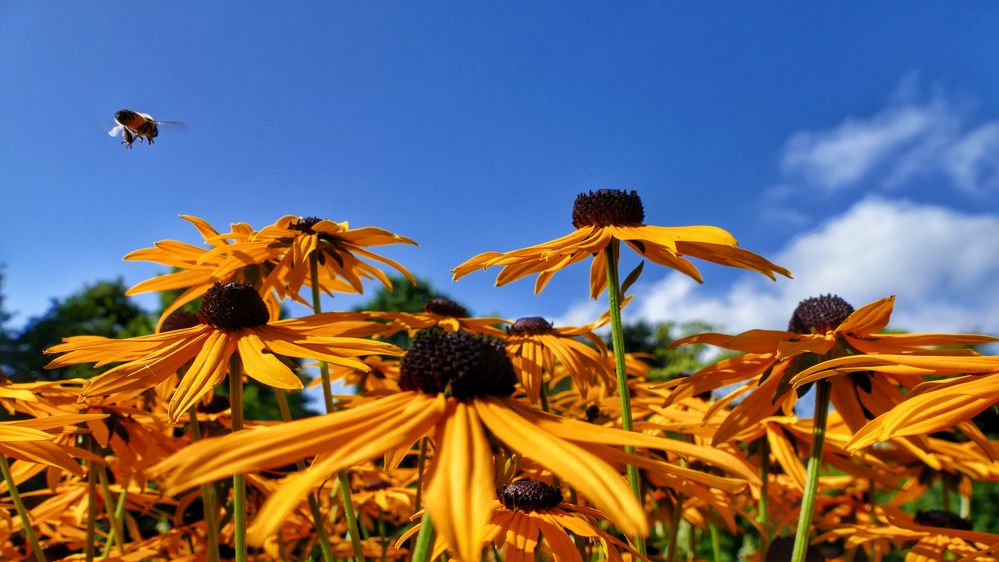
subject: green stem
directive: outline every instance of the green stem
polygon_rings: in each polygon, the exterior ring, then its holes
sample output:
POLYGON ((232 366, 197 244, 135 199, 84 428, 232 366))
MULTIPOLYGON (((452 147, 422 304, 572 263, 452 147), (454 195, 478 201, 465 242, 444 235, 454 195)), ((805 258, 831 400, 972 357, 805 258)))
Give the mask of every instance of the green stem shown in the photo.
MULTIPOLYGON (((349 481, 347 473, 342 470, 338 475, 340 486, 341 501, 356 562, 363 562, 364 558, 356 516, 353 508, 349 481)), ((312 304, 315 315, 321 313, 321 293, 318 272, 318 254, 314 251, 310 256, 310 267, 312 304)), ((320 370, 324 400, 327 414, 337 410, 333 400, 331 382, 327 362, 320 361, 320 370)))
POLYGON ((760 551, 765 555, 768 550, 770 541, 770 529, 768 509, 768 486, 770 463, 770 447, 768 438, 766 432, 763 437, 760 449, 761 487, 757 520, 760 525, 760 551))
POLYGON ((423 486, 424 485, 423 478, 425 467, 427 448, 427 438, 420 439, 420 446, 418 459, 417 476, 417 485, 414 503, 415 512, 421 510, 423 486))
POLYGON ((128 494, 128 479, 121 486, 121 491, 119 495, 114 514, 115 518, 122 522, 123 530, 123 540, 127 540, 125 534, 130 534, 133 541, 140 540, 139 533, 133 533, 135 522, 131 519, 132 527, 129 527, 130 520, 125 512, 128 494))
POLYGON ((548 396, 547 384, 542 379, 539 391, 541 405, 544 412, 551 412, 549 403, 548 396))
POLYGON ((673 501, 673 507, 670 516, 670 534, 667 545, 666 562, 675 562, 679 546, 678 541, 679 529, 682 511, 682 499, 678 496, 674 496, 673 501))
MULTIPOLYGON (((119 523, 117 529, 121 529, 122 543, 123 545, 125 540, 125 526, 124 524, 125 516, 124 512, 126 503, 127 491, 127 484, 122 486, 122 490, 118 497, 118 500, 114 508, 112 518, 119 523)), ((103 558, 108 556, 112 539, 117 540, 116 535, 117 532, 114 526, 109 533, 109 537, 101 556, 103 558)))
MULTIPOLYGON (((206 555, 208 562, 220 562, 220 556, 218 548, 218 511, 214 484, 202 484, 200 488, 202 499, 207 540, 206 555)), ((188 410, 194 441, 199 441, 203 438, 195 407, 188 410)))
POLYGON ((16 484, 11 474, 9 466, 5 456, 0 455, 0 468, 19 517, 21 521, 26 539, 37 562, 45 562, 46 558, 36 538, 29 515, 17 490, 16 484))
POLYGON ((349 479, 346 471, 340 471, 338 475, 340 494, 351 542, 354 552, 356 562, 363 562, 364 558, 362 547, 360 541, 360 535, 355 511, 353 510, 349 479))
MULTIPOLYGON (((324 562, 332 562, 333 555, 331 546, 318 500, 315 492, 308 494, 308 501, 323 558, 324 562)), ((274 388, 275 393, 281 417, 284 422, 290 422, 292 418, 285 390, 274 388)), ((302 460, 296 461, 296 468, 301 471, 306 469, 306 463, 302 460)))
MULTIPOLYGON (((87 461, 88 473, 88 517, 86 535, 85 558, 86 562, 93 562, 95 554, 97 505, 96 494, 97 496, 97 474, 94 468, 95 461, 87 461)), ((88 435, 88 451, 94 452, 93 441, 88 435)))
POLYGON ((710 538, 712 550, 713 562, 721 562, 722 558, 721 557, 720 538, 718 529, 716 525, 712 523, 709 527, 710 538))
MULTIPOLYGON (((627 379, 622 321, 621 320, 621 295, 617 263, 617 257, 619 245, 618 240, 612 240, 605 250, 607 274, 607 287, 611 320, 613 353, 615 360, 616 378, 621 410, 622 426, 625 431, 633 431, 633 426, 630 398, 630 392, 627 379)), ((628 480, 633 492, 641 505, 643 502, 640 477, 636 466, 629 464, 627 468, 628 480)), ((644 537, 634 537, 636 548, 640 554, 646 554, 646 547, 644 537)), ((626 446, 624 450, 632 455, 635 451, 634 447, 626 446)))
POLYGON ((99 483, 107 516, 110 522, 110 528, 106 544, 102 555, 106 556, 110 549, 112 543, 116 544, 119 554, 124 556, 124 536, 123 527, 120 519, 115 519, 115 506, 112 501, 107 472, 103 464, 98 473, 99 483))
POLYGON ((951 492, 951 487, 949 481, 946 477, 941 477, 941 494, 942 500, 943 510, 948 511, 952 511, 951 492))
POLYGON ((421 527, 416 542, 413 553, 412 562, 429 562, 433 548, 433 529, 429 514, 429 511, 424 511, 421 521, 421 527))
POLYGON ((386 562, 387 558, 387 552, 389 544, 389 538, 387 532, 385 517, 382 509, 378 506, 378 512, 377 527, 380 545, 381 545, 381 562, 386 562))
MULTIPOLYGON (((235 562, 247 562, 248 558, 246 539, 247 518, 246 507, 246 491, 245 474, 233 474, 233 518, 235 529, 235 562)), ((229 380, 230 384, 231 432, 235 433, 243 429, 243 404, 242 371, 240 359, 237 354, 232 354, 230 361, 229 380)))
POLYGON ((815 384, 815 410, 813 424, 813 436, 802 505, 798 522, 791 562, 804 562, 809 541, 809 534, 818 484, 822 453, 824 442, 828 409, 830 398, 831 385, 828 379, 822 379, 815 384))

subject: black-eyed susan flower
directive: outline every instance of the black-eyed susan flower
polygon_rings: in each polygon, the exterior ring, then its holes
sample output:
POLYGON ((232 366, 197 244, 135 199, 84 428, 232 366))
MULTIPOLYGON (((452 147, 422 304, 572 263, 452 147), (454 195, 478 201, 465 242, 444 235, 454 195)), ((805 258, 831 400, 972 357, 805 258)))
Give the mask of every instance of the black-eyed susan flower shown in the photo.
POLYGON ((368 313, 371 317, 390 321, 381 335, 389 336, 405 330, 411 338, 422 329, 437 328, 451 332, 462 330, 472 333, 501 337, 504 333, 497 325, 509 324, 508 320, 496 317, 488 317, 476 318, 471 316, 465 307, 449 299, 441 297, 434 297, 426 301, 422 312, 373 311, 368 313))
MULTIPOLYGON (((127 261, 149 261, 170 267, 175 271, 143 281, 127 290, 126 295, 130 296, 152 291, 184 290, 164 309, 157 328, 162 331, 162 324, 171 314, 187 304, 199 298, 216 283, 241 282, 256 284, 269 273, 273 264, 266 261, 258 263, 246 261, 239 263, 232 261, 225 263, 220 259, 206 259, 209 249, 173 240, 163 240, 150 247, 131 252, 123 258, 127 261)), ((205 243, 212 247, 227 246, 232 242, 246 241, 253 232, 252 228, 243 222, 231 225, 231 237, 227 239, 221 237, 216 229, 198 217, 181 215, 182 219, 192 223, 201 235, 205 243)), ((277 319, 280 312, 280 303, 276 295, 263 292, 262 296, 273 319, 277 319)))
MULTIPOLYGON (((398 358, 385 358, 374 354, 360 359, 369 369, 364 371, 342 366, 333 366, 330 370, 330 376, 332 380, 342 380, 344 384, 353 385, 357 387, 359 393, 364 393, 394 392, 399 391, 398 383, 400 366, 398 358)), ((319 385, 321 381, 320 377, 316 377, 306 385, 312 387, 319 385)))
MULTIPOLYGON (((673 400, 740 382, 746 382, 722 400, 730 401, 744 396, 716 433, 715 442, 727 441, 745 428, 752 427, 794 399, 793 388, 836 375, 845 375, 831 379, 831 402, 851 429, 857 431, 876 416, 886 412, 906 397, 898 387, 910 389, 923 382, 923 376, 932 373, 932 369, 903 369, 904 361, 918 361, 919 355, 937 355, 934 365, 938 369, 959 368, 969 361, 977 361, 972 350, 956 349, 945 352, 932 347, 964 346, 998 341, 995 337, 973 334, 884 334, 894 305, 894 296, 881 299, 856 310, 840 297, 829 295, 802 300, 792 315, 788 331, 752 330, 733 336, 715 333, 700 334, 678 340, 671 345, 703 343, 741 352, 740 356, 718 362, 689 377, 666 383, 674 388, 673 400), (882 368, 849 368, 869 363, 882 368), (821 368, 816 364, 830 358, 834 361, 821 368), (890 376, 873 376, 875 370, 890 376)), ((937 370, 941 375, 954 371, 937 370)))
POLYGON ((952 512, 934 509, 917 512, 915 516, 910 516, 893 506, 884 506, 879 509, 885 519, 874 524, 839 524, 815 539, 815 544, 843 539, 848 552, 867 546, 878 544, 880 553, 885 553, 893 546, 905 552, 905 562, 928 562, 946 560, 959 560, 965 562, 973 560, 994 561, 994 557, 987 555, 999 553, 999 535, 973 531, 971 522, 952 512))
POLYGON ((20 460, 26 462, 56 467, 73 474, 82 475, 84 470, 73 458, 81 458, 93 461, 101 462, 100 458, 87 451, 65 443, 59 443, 58 436, 65 431, 76 432, 74 425, 107 417, 101 414, 63 414, 23 420, 0 422, 0 455, 20 460))
MULTIPOLYGON (((579 547, 592 551, 591 556, 599 551, 605 560, 623 562, 622 552, 629 554, 632 559, 648 560, 622 541, 601 528, 600 522, 608 517, 598 510, 565 501, 560 489, 544 482, 531 479, 521 479, 500 488, 479 549, 491 543, 504 554, 504 562, 534 561, 539 556, 557 562, 574 562, 582 560, 579 547)), ((446 551, 447 545, 439 536, 435 541, 431 559, 435 559, 446 551)), ((401 545, 420 529, 419 523, 400 536, 396 544, 401 545)))
POLYGON ((363 293, 362 279, 377 279, 389 290, 393 286, 388 277, 380 268, 364 260, 369 260, 390 266, 415 284, 414 279, 407 269, 395 261, 370 251, 370 247, 401 243, 416 245, 413 240, 376 227, 366 227, 351 229, 348 222, 335 222, 314 217, 297 217, 288 215, 242 240, 241 231, 224 234, 221 238, 233 237, 234 244, 226 246, 217 246, 206 255, 207 260, 221 259, 223 263, 272 263, 269 273, 262 280, 261 292, 273 290, 283 297, 298 295, 303 285, 312 283, 312 261, 316 264, 319 283, 324 291, 336 290, 345 282, 353 292, 363 293))
POLYGON ((585 396, 589 387, 596 382, 601 382, 608 386, 613 386, 613 368, 608 360, 606 345, 592 331, 604 322, 578 327, 556 327, 541 317, 525 317, 519 319, 507 328, 507 333, 504 337, 507 351, 516 367, 520 379, 532 403, 537 403, 546 375, 550 379, 556 372, 556 367, 560 365, 572 379, 580 393, 585 396))
POLYGON ((725 230, 712 226, 667 227, 646 225, 643 205, 636 191, 602 189, 577 196, 572 213, 572 223, 576 230, 566 236, 523 249, 503 253, 488 252, 477 255, 451 270, 456 280, 480 268, 503 267, 495 283, 500 286, 532 274, 538 274, 534 292, 539 293, 558 270, 591 257, 590 282, 590 297, 596 299, 607 286, 605 249, 613 243, 623 242, 639 254, 653 262, 680 271, 701 283, 701 273, 685 256, 696 258, 728 266, 757 271, 773 279, 775 273, 790 277, 788 270, 738 246, 736 239, 725 230))
MULTIPOLYGON (((250 542, 262 543, 315 486, 326 480, 332 472, 402 447, 408 447, 427 434, 432 435, 437 448, 430 464, 424 498, 434 525, 457 556, 464 560, 476 560, 495 501, 493 449, 487 434, 552 471, 596 505, 625 533, 642 536, 649 530, 642 507, 618 472, 607 462, 636 462, 691 478, 701 473, 665 463, 630 455, 612 446, 627 445, 665 450, 706 460, 753 480, 754 474, 730 455, 678 441, 595 426, 542 413, 510 399, 517 377, 500 341, 463 332, 431 331, 420 333, 403 359, 399 392, 347 410, 194 444, 153 468, 168 490, 179 490, 237 472, 275 468, 318 454, 310 468, 295 474, 264 505, 250 531, 250 542)), ((704 474, 707 480, 735 491, 745 483, 704 474)))
MULTIPOLYGON (((999 356, 969 357, 902 356, 888 357, 870 356, 847 362, 826 363, 826 371, 816 371, 815 374, 854 368, 859 365, 865 365, 865 370, 879 370, 887 365, 894 373, 903 370, 916 375, 924 373, 962 375, 947 379, 923 382, 911 390, 907 398, 857 431, 848 447, 853 452, 882 441, 898 437, 922 435, 953 428, 970 429, 969 423, 972 418, 999 401, 999 356)), ((991 451, 991 446, 983 446, 984 450, 991 451)))
MULTIPOLYGON (((117 362, 121 364, 90 380, 80 393, 82 397, 115 394, 137 393, 161 383, 190 361, 190 365, 169 402, 169 417, 175 421, 225 377, 231 356, 238 354, 247 375, 266 385, 282 389, 302 389, 302 381, 278 356, 317 359, 362 370, 368 369, 357 357, 371 354, 400 355, 402 350, 385 343, 352 337, 342 337, 344 328, 337 325, 338 313, 327 313, 298 319, 271 321, 265 304, 255 289, 247 284, 230 283, 216 286, 205 293, 198 315, 201 323, 193 327, 121 340, 78 338, 48 349, 45 353, 64 353, 46 366, 52 368, 83 362, 95 362, 99 365, 117 362)), ((347 321, 348 331, 356 331, 357 325, 347 321)))

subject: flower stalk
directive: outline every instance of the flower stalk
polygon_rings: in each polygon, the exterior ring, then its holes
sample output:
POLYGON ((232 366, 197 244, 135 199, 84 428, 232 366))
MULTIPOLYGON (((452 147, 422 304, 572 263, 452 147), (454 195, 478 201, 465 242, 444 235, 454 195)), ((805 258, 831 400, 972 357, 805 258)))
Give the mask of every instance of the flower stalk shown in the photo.
POLYGON ((115 505, 112 500, 106 468, 102 465, 98 474, 100 488, 106 513, 110 523, 110 529, 105 546, 104 553, 108 551, 114 542, 120 555, 124 555, 124 548, 125 540, 122 523, 121 519, 115 517, 116 512, 115 505))
MULTIPOLYGON (((94 468, 95 461, 89 459, 87 466, 88 495, 86 541, 85 552, 85 558, 86 562, 93 562, 96 551, 95 540, 96 542, 97 494, 97 474, 94 468)), ((94 450, 92 437, 87 436, 87 449, 92 452, 94 450)))
POLYGON ((429 562, 432 553, 433 539, 433 528, 428 510, 425 510, 421 520, 421 526, 414 549, 413 554, 412 562, 429 562))
MULTIPOLYGON (((618 272, 618 262, 619 244, 618 240, 613 240, 605 249, 607 268, 607 285, 609 305, 611 320, 613 353, 615 360, 616 379, 621 411, 622 428, 627 431, 633 431, 633 423, 631 410, 630 391, 627 379, 622 321, 621 316, 621 304, 622 298, 618 272)), ((636 466, 629 464, 627 468, 628 480, 633 492, 641 504, 643 499, 640 477, 636 466)), ((643 537, 634 537, 636 548, 640 554, 646 554, 646 545, 643 537)), ((634 447, 625 446, 625 451, 631 455, 635 452, 634 447)))
POLYGON ((809 541, 810 527, 813 514, 815 497, 817 492, 828 410, 831 392, 831 384, 828 379, 820 379, 815 386, 815 408, 813 426, 813 435, 809 458, 802 506, 800 512, 792 555, 791 562, 804 562, 809 541))
MULTIPOLYGON (((214 484, 202 484, 200 488, 204 510, 207 543, 206 550, 206 555, 208 562, 221 562, 218 547, 218 510, 214 484)), ((195 443, 203 438, 197 416, 196 408, 190 408, 189 415, 195 443)))
MULTIPOLYGON (((315 493, 308 494, 308 501, 324 562, 333 562, 333 555, 328 535, 326 531, 324 519, 315 493)), ((289 422, 292 418, 286 394, 284 390, 275 388, 275 394, 282 421, 289 422)), ((300 460, 295 463, 298 470, 304 470, 306 467, 305 462, 300 460)))
POLYGON ((768 438, 764 433, 760 447, 760 464, 761 482, 762 482, 758 507, 758 518, 757 520, 760 525, 760 551, 765 554, 768 550, 771 537, 770 535, 769 510, 769 497, 768 485, 770 466, 770 446, 768 438))
POLYGON ((0 454, 0 468, 19 517, 20 518, 26 539, 35 558, 36 562, 46 562, 46 557, 42 551, 35 535, 29 515, 17 490, 16 484, 11 474, 10 468, 5 456, 0 454))
MULTIPOLYGON (((352 502, 349 478, 345 471, 339 471, 338 477, 341 501, 356 562, 362 562, 364 559, 356 515, 352 502)), ((320 314, 322 310, 320 298, 321 294, 318 270, 318 254, 314 252, 309 255, 311 286, 311 292, 313 309, 315 314, 320 314)), ((320 371, 324 400, 327 414, 337 410, 333 399, 332 388, 328 366, 325 361, 320 361, 320 371)))
MULTIPOLYGON (((233 518, 235 530, 235 562, 247 562, 248 558, 246 539, 247 522, 245 474, 234 474, 233 479, 233 518)), ((229 380, 230 384, 231 432, 235 433, 243 429, 242 368, 238 354, 233 354, 230 359, 229 380)))

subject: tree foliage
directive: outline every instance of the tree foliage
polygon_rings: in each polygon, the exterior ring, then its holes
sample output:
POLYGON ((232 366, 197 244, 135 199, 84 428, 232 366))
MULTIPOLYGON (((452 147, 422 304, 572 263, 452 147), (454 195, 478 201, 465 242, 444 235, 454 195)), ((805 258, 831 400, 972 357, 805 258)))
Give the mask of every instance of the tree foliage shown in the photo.
POLYGON ((14 380, 51 380, 65 378, 92 376, 97 372, 85 365, 78 365, 52 371, 43 369, 48 359, 42 352, 46 348, 61 342, 64 337, 83 335, 93 335, 111 338, 125 338, 151 333, 154 325, 153 317, 126 297, 123 282, 120 278, 113 281, 100 281, 90 285, 64 299, 52 299, 48 311, 39 317, 32 318, 19 334, 6 334, 5 344, 0 350, 0 364, 5 365, 14 380))
MULTIPOLYGON (((680 323, 669 321, 652 324, 644 320, 623 325, 624 348, 627 352, 644 354, 643 359, 653 365, 651 377, 656 380, 668 380, 695 372, 707 364, 704 358, 706 346, 702 344, 694 344, 673 348, 669 347, 674 341, 690 335, 711 331, 715 329, 710 323, 698 321, 680 323)), ((613 347, 608 335, 607 342, 609 347, 613 347)))

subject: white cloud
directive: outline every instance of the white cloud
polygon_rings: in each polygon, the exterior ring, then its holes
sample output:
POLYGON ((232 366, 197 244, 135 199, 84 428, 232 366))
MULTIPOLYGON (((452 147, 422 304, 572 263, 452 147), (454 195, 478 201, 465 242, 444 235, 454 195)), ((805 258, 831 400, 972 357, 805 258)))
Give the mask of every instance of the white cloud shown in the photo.
POLYGON ((830 128, 813 131, 801 131, 792 135, 784 146, 781 158, 782 188, 771 190, 771 195, 778 198, 789 193, 788 185, 796 187, 796 191, 817 189, 827 194, 863 185, 892 189, 903 189, 909 181, 919 178, 931 178, 971 195, 982 195, 999 190, 999 119, 987 120, 975 126, 966 124, 969 112, 966 107, 940 92, 928 98, 919 94, 918 80, 910 76, 906 78, 884 108, 868 116, 850 117, 830 128))
MULTIPOLYGON (((754 328, 785 329, 791 312, 801 299, 828 293, 838 294, 856 307, 893 294, 897 296, 892 326, 912 331, 954 332, 974 331, 999 334, 999 226, 999 216, 965 214, 944 208, 869 197, 816 229, 793 238, 779 254, 767 257, 793 271, 796 279, 773 283, 759 275, 744 275, 722 292, 701 286, 674 272, 657 282, 636 285, 634 303, 625 310, 627 318, 654 321, 707 320, 731 332, 754 328)), ((597 316, 601 304, 588 302, 572 308, 564 317, 584 324, 597 316)))

